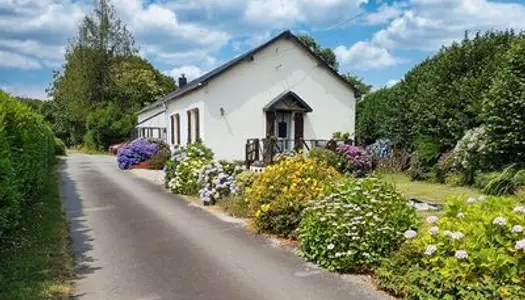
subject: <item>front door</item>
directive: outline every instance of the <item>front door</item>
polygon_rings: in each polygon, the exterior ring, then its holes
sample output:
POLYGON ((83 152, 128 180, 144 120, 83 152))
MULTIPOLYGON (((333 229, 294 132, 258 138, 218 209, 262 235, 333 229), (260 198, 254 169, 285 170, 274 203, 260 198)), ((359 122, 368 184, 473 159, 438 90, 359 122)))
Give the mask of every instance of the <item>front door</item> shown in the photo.
POLYGON ((294 148, 297 152, 298 151, 303 148, 304 130, 304 118, 303 113, 296 112, 294 115, 294 139, 295 141, 294 148))
POLYGON ((292 144, 292 139, 291 135, 292 129, 292 113, 288 111, 277 111, 276 116, 275 125, 277 137, 281 146, 282 151, 286 151, 291 150, 292 144))

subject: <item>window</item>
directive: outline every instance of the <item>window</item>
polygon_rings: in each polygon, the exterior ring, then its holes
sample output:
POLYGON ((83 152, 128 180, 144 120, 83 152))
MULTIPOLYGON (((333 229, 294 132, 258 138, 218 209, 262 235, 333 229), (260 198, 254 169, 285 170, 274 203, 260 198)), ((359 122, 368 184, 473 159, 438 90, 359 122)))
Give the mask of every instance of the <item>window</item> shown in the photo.
POLYGON ((200 109, 197 108, 187 111, 188 125, 188 144, 199 141, 200 139, 200 117, 199 110, 200 109))
POLYGON ((171 144, 174 145, 180 145, 181 141, 180 136, 180 116, 179 114, 175 114, 170 117, 171 131, 171 144))

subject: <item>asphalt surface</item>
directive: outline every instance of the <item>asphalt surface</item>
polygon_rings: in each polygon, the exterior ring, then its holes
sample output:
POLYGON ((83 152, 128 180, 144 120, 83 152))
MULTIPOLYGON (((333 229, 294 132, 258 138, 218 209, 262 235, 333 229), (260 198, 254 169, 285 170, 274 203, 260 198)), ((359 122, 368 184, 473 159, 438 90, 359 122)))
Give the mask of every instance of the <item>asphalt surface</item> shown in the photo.
POLYGON ((362 282, 344 279, 340 276, 326 272, 306 263, 290 251, 276 246, 268 239, 248 232, 239 224, 225 222, 197 207, 190 205, 180 197, 164 192, 162 188, 135 176, 129 172, 117 170, 115 157, 71 154, 61 166, 61 194, 70 224, 73 251, 77 259, 78 276, 75 299, 148 300, 167 299, 226 299, 230 300, 245 299, 381 299, 383 294, 369 290, 362 282))

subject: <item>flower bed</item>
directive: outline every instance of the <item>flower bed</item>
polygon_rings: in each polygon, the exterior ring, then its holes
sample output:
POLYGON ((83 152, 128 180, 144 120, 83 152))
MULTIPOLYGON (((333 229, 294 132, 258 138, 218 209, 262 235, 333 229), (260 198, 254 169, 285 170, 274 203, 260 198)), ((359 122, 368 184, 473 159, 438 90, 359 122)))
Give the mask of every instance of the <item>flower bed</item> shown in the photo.
POLYGON ((373 171, 374 167, 373 160, 371 156, 363 149, 359 147, 345 144, 346 145, 339 145, 336 150, 337 152, 345 157, 347 161, 346 165, 344 167, 344 173, 354 174, 357 177, 363 177, 367 175, 373 171))
POLYGON ((118 152, 117 159, 119 168, 125 170, 129 169, 132 167, 150 159, 152 157, 161 149, 156 143, 151 143, 145 139, 139 139, 134 141, 128 145, 118 152))
POLYGON ((403 240, 403 233, 407 230, 416 227, 417 219, 414 209, 409 206, 404 198, 390 185, 375 178, 355 179, 344 178, 341 182, 329 188, 329 195, 324 199, 315 203, 306 209, 299 228, 299 236, 302 255, 307 259, 320 265, 330 270, 341 271, 361 271, 377 264, 399 246, 403 240))
POLYGON ((432 298, 443 299, 525 299, 525 235, 523 231, 525 224, 525 208, 511 198, 481 197, 465 200, 457 198, 448 203, 445 216, 441 218, 433 216, 428 217, 419 232, 407 232, 406 235, 409 239, 391 259, 385 261, 377 273, 381 286, 396 295, 410 299, 432 298))

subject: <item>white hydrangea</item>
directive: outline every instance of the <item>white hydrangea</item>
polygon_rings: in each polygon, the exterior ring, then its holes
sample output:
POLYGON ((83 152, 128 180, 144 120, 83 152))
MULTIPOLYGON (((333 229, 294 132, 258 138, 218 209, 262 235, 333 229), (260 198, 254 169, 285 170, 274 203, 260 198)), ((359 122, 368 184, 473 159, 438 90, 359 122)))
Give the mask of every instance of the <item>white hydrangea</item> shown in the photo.
POLYGON ((523 232, 523 227, 519 225, 514 225, 511 230, 511 232, 515 233, 519 233, 523 232))
POLYGON ((468 198, 466 202, 469 204, 472 204, 477 202, 478 201, 474 198, 468 198))
POLYGON ((328 250, 333 250, 335 247, 335 245, 333 244, 328 244, 327 247, 328 250))
POLYGON ((459 218, 464 218, 464 213, 460 212, 459 212, 456 217, 459 218))
POLYGON ((428 245, 424 254, 430 256, 434 254, 437 250, 437 246, 435 245, 428 245))
POLYGON ((521 241, 517 241, 515 247, 516 250, 525 250, 525 240, 519 240, 521 241))
POLYGON ((466 251, 462 250, 457 250, 455 253, 455 257, 458 259, 467 259, 468 257, 468 253, 466 251))
POLYGON ((426 222, 430 224, 434 224, 438 222, 439 221, 438 217, 434 216, 430 216, 426 218, 426 222))
POLYGON ((417 232, 413 230, 407 230, 404 234, 405 238, 410 239, 412 239, 416 237, 417 236, 417 232))
POLYGON ((451 238, 457 240, 459 240, 463 238, 464 236, 464 234, 463 233, 458 231, 459 232, 456 232, 452 233, 451 238))
POLYGON ((493 220, 493 224, 497 225, 502 226, 506 225, 507 223, 506 219, 502 217, 498 217, 493 220))
POLYGON ((431 227, 429 230, 429 234, 432 236, 434 236, 438 234, 439 232, 439 227, 435 226, 431 227))
POLYGON ((513 209, 515 210, 512 211, 520 213, 525 213, 525 207, 521 206, 519 206, 513 209))

